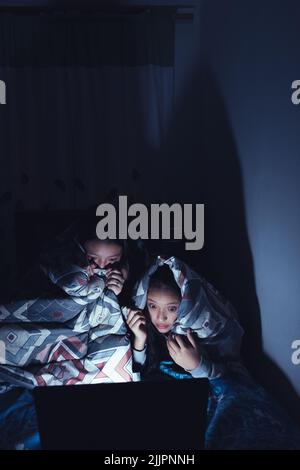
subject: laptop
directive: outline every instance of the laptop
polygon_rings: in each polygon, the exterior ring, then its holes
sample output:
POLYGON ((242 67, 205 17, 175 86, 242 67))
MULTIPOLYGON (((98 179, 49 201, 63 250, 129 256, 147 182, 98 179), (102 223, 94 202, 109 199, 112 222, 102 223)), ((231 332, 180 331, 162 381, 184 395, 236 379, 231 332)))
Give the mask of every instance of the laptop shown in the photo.
POLYGON ((196 450, 204 448, 208 394, 208 379, 184 379, 179 380, 153 381, 87 385, 38 387, 34 389, 34 395, 37 413, 42 449, 49 450, 167 450, 196 450))

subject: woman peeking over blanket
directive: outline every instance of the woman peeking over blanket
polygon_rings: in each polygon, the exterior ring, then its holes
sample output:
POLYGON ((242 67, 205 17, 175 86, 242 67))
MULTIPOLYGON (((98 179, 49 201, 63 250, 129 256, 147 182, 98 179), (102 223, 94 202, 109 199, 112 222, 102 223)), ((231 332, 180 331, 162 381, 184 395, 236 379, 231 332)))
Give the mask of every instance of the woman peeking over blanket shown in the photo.
MULTIPOLYGON (((209 392, 207 412, 207 426, 205 436, 205 449, 277 449, 300 449, 300 430, 291 418, 263 387, 255 382, 240 360, 240 347, 243 331, 237 320, 234 308, 211 285, 182 262, 173 257, 166 259, 158 257, 137 286, 134 301, 137 309, 127 311, 127 324, 131 332, 135 368, 140 371, 142 380, 197 378, 209 378, 209 392)), ((195 406, 192 402, 183 406, 195 406)))
POLYGON ((85 220, 83 219, 80 224, 67 230, 53 246, 47 249, 41 258, 41 265, 44 271, 54 283, 63 289, 67 294, 78 296, 82 298, 93 299, 94 294, 103 289, 110 289, 117 297, 122 293, 125 282, 128 278, 129 271, 128 248, 126 243, 121 240, 99 240, 96 236, 96 220, 92 218, 85 220))
MULTIPOLYGON (((132 353, 122 312, 122 307, 129 290, 125 288, 135 279, 132 273, 137 266, 129 269, 130 257, 127 243, 122 241, 102 241, 96 238, 96 223, 94 218, 89 218, 70 228, 49 247, 44 252, 37 267, 27 281, 27 286, 18 292, 18 299, 4 305, 0 305, 0 338, 5 344, 5 358, 0 358, 0 382, 6 382, 31 388, 38 385, 60 385, 107 382, 118 382, 136 380, 131 366, 131 357, 132 353)), ((134 256, 136 262, 139 256, 134 256)))
POLYGON ((147 272, 138 286, 134 300, 138 310, 129 310, 127 318, 127 324, 132 333, 132 343, 136 369, 141 372, 142 378, 147 379, 158 377, 162 378, 166 374, 174 378, 197 377, 205 377, 211 379, 222 376, 226 371, 228 367, 236 367, 238 364, 240 347, 243 331, 237 320, 234 309, 211 285, 182 262, 173 257, 165 260, 159 256, 147 272))

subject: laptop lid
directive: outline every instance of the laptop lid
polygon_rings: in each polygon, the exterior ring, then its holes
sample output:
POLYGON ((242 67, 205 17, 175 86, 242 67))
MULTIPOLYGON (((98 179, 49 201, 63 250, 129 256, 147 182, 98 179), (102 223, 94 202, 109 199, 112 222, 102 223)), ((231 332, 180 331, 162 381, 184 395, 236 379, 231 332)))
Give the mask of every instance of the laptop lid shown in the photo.
POLYGON ((203 449, 206 424, 207 403, 208 395, 208 379, 187 379, 185 380, 171 380, 152 382, 137 382, 110 384, 66 386, 40 387, 34 389, 41 443, 43 449, 120 450, 190 450, 203 449))

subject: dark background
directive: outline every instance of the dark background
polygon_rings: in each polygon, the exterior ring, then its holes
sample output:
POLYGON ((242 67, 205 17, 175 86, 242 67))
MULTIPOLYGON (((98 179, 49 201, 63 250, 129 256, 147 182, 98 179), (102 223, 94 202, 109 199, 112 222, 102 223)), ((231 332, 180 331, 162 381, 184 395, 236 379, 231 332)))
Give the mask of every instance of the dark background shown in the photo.
POLYGON ((18 274, 24 271, 38 253, 40 241, 57 233, 83 210, 126 193, 136 202, 205 203, 205 246, 200 252, 184 254, 185 258, 220 290, 235 306, 246 331, 243 352, 250 371, 300 420, 299 395, 300 367, 291 363, 292 341, 300 338, 299 290, 299 166, 299 109, 291 103, 291 83, 300 77, 298 53, 300 44, 299 24, 300 4, 296 1, 204 1, 194 2, 91 2, 52 2, 27 2, 33 8, 9 9, 3 1, 0 17, 0 78, 7 83, 7 104, 0 107, 1 177, 0 197, 1 215, 0 235, 2 248, 1 281, 3 294, 13 285, 18 274))

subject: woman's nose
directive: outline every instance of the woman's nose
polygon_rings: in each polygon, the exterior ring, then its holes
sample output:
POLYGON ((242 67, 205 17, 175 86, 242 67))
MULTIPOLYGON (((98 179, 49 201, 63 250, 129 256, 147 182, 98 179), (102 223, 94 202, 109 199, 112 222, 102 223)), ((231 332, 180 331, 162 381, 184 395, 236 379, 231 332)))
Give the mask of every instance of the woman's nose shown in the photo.
POLYGON ((100 269, 104 269, 105 268, 107 264, 105 260, 99 259, 97 259, 97 264, 100 269))
POLYGON ((158 314, 158 319, 161 321, 165 321, 167 320, 167 316, 165 311, 163 309, 159 311, 158 314))

